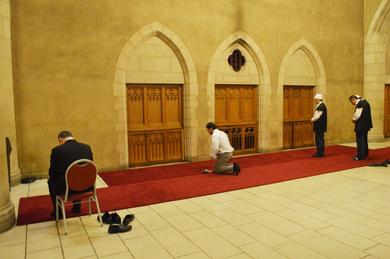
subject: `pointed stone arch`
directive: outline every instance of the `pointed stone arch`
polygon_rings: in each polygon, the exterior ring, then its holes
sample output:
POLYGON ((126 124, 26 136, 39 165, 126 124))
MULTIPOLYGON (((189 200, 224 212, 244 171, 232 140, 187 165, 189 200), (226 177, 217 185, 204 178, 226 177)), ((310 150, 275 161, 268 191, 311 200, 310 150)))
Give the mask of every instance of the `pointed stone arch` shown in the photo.
POLYGON ((255 62, 259 77, 258 80, 258 109, 258 121, 259 125, 258 130, 258 147, 260 151, 264 151, 268 150, 269 132, 269 127, 266 127, 269 117, 268 107, 270 102, 271 88, 270 72, 263 52, 256 42, 246 33, 242 31, 237 31, 226 38, 217 48, 212 57, 208 74, 207 88, 206 91, 207 94, 209 111, 208 116, 208 121, 215 121, 215 88, 217 65, 220 57, 226 49, 235 44, 239 44, 248 51, 255 62))
MULTIPOLYGON (((316 87, 315 91, 322 94, 326 97, 327 88, 326 87, 326 76, 324 66, 321 58, 319 54, 312 44, 305 39, 301 39, 293 44, 289 49, 282 60, 281 64, 278 78, 278 82, 276 94, 277 96, 274 100, 277 102, 279 107, 283 107, 283 89, 288 61, 292 57, 296 51, 301 50, 308 56, 313 67, 315 75, 316 87)), ((278 146, 283 148, 283 109, 273 117, 278 122, 276 126, 275 133, 279 136, 278 146)))
POLYGON ((120 157, 119 162, 121 167, 128 167, 127 126, 126 101, 126 82, 126 71, 128 70, 130 57, 136 50, 138 46, 147 40, 152 37, 157 37, 169 46, 175 54, 178 59, 183 72, 184 82, 183 96, 184 104, 184 138, 185 160, 193 160, 197 155, 198 138, 197 133, 198 118, 195 116, 198 105, 197 99, 198 93, 198 86, 196 70, 193 60, 187 48, 179 37, 167 27, 158 22, 154 22, 139 29, 127 42, 120 53, 115 70, 114 84, 113 86, 115 102, 115 108, 118 116, 116 128, 117 142, 117 149, 120 157))
POLYGON ((364 81, 363 96, 369 100, 371 105, 373 123, 374 127, 370 132, 369 137, 372 140, 378 140, 383 139, 384 135, 383 129, 384 117, 384 87, 385 83, 390 83, 390 75, 386 76, 386 51, 390 51, 386 46, 390 46, 390 31, 388 28, 390 25, 390 0, 382 0, 371 21, 364 42, 364 81))

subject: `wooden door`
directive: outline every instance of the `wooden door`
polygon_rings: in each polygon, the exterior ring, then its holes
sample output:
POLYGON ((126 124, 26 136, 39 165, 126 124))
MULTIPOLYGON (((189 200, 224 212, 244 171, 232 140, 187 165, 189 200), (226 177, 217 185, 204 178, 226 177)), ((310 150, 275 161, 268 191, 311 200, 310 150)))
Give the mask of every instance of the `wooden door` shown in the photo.
POLYGON ((286 149, 310 146, 314 145, 313 138, 313 127, 310 120, 313 114, 313 86, 284 86, 283 120, 283 148, 286 149))
POLYGON ((385 85, 384 111, 384 137, 390 137, 390 85, 385 85))
POLYGON ((183 160, 183 134, 182 111, 182 85, 141 85, 127 84, 127 109, 129 162, 130 166, 141 165, 183 160))
POLYGON ((216 85, 215 92, 215 113, 216 123, 219 127, 222 130, 228 134, 230 141, 235 150, 235 154, 250 153, 256 152, 257 148, 257 124, 256 101, 256 85, 216 85))

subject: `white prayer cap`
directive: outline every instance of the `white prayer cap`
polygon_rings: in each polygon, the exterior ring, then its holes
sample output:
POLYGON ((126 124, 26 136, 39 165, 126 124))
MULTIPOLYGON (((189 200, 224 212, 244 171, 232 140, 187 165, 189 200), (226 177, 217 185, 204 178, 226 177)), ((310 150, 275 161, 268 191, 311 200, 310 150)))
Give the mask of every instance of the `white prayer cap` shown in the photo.
POLYGON ((322 100, 323 100, 323 98, 322 94, 316 94, 313 99, 322 100))

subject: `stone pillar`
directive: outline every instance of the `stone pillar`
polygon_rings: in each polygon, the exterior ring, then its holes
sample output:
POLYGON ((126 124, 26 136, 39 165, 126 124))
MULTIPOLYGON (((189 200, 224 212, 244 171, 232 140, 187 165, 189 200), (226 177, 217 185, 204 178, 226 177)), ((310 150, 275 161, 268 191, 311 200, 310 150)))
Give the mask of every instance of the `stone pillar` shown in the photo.
MULTIPOLYGON (((12 69, 11 40, 10 19, 10 0, 0 0, 0 74, 0 110, 2 118, 0 122, 0 128, 4 135, 4 136, 9 138, 12 149, 10 156, 10 165, 11 185, 13 186, 20 183, 21 173, 18 163, 15 117, 13 84, 12 69)), ((4 141, 3 137, 0 141, 4 141)))
POLYGON ((0 0, 0 83, 0 112, 1 116, 0 125, 0 232, 10 228, 15 224, 15 215, 14 206, 10 200, 9 187, 9 182, 6 149, 5 138, 8 137, 12 146, 12 151, 10 159, 11 178, 15 183, 19 181, 20 177, 20 170, 18 166, 16 143, 15 116, 14 109, 13 81, 12 74, 12 66, 10 22, 10 0, 0 0))
POLYGON ((364 60, 364 90, 363 97, 368 100, 371 106, 371 110, 373 123, 373 129, 369 133, 369 140, 382 140, 384 137, 383 131, 384 125, 384 95, 385 73, 385 45, 382 36, 376 32, 371 35, 371 37, 365 41, 364 60))

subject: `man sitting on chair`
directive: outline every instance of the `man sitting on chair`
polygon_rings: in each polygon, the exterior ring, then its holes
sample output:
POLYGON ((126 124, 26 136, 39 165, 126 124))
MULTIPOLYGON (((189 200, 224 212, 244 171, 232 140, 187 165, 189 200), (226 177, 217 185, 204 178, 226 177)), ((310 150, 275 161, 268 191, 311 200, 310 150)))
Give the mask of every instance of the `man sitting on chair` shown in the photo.
MULTIPOLYGON (((83 144, 76 141, 73 137, 71 131, 61 131, 58 136, 59 143, 61 144, 52 149, 51 153, 50 162, 48 185, 51 198, 53 206, 53 210, 52 215, 55 216, 56 195, 60 195, 65 194, 66 187, 65 176, 66 171, 70 164, 77 160, 82 159, 86 159, 93 160, 93 157, 91 149, 89 145, 83 144)), ((81 208, 79 202, 78 204, 76 200, 73 204, 72 212, 76 213, 80 213, 81 208)))

